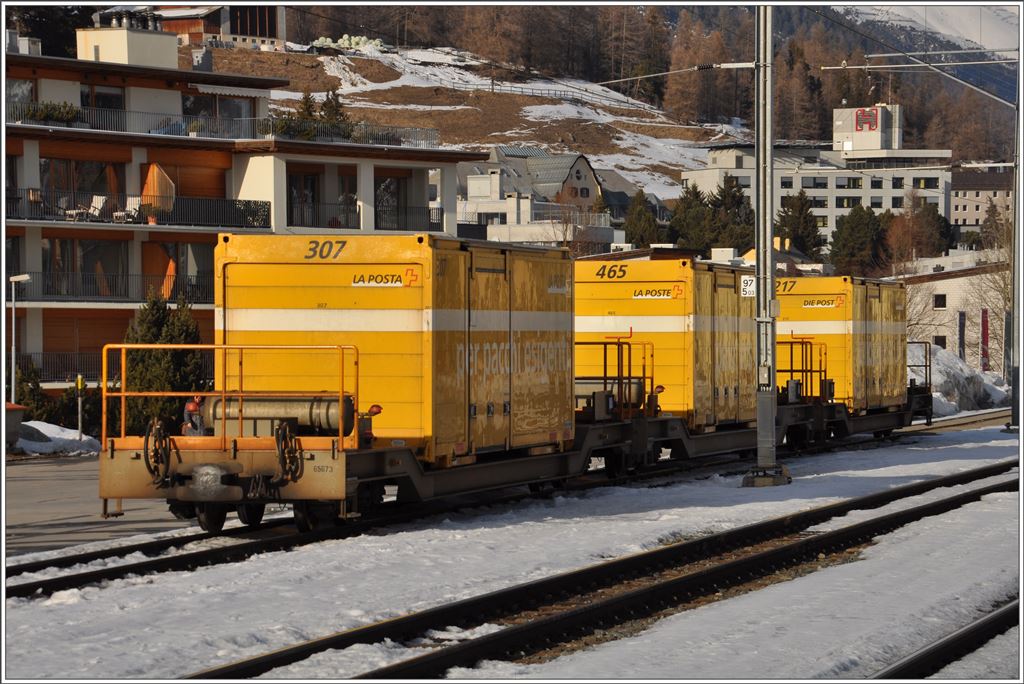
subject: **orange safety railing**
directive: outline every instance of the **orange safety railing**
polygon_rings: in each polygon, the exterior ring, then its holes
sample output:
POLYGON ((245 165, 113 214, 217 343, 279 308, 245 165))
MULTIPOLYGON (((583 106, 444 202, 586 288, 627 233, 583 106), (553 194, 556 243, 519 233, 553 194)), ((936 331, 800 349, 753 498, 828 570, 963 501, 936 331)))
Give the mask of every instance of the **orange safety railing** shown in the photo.
POLYGON ((650 342, 628 342, 621 339, 611 341, 578 341, 573 344, 578 347, 597 347, 601 349, 602 357, 602 375, 580 376, 575 377, 576 383, 592 383, 595 388, 600 383, 602 392, 612 390, 615 401, 615 408, 620 419, 629 419, 643 411, 650 412, 655 407, 647 406, 647 398, 655 393, 654 378, 654 345, 650 342), (639 386, 642 396, 636 398, 634 389, 639 386))
POLYGON ((820 396, 821 381, 827 379, 827 350, 825 344, 814 344, 810 339, 795 337, 791 340, 777 340, 776 367, 776 383, 784 387, 788 380, 798 380, 801 384, 801 393, 805 396, 820 396))
POLYGON ((108 401, 120 399, 120 438, 126 437, 128 399, 149 397, 164 398, 176 397, 189 398, 196 396, 220 398, 221 411, 219 434, 204 439, 219 440, 221 449, 228 449, 227 424, 228 420, 227 399, 238 401, 238 435, 243 434, 245 398, 300 399, 338 399, 338 437, 343 440, 345 429, 344 411, 346 395, 351 399, 354 417, 358 416, 359 373, 358 349, 351 345, 224 345, 202 344, 108 344, 103 347, 101 380, 102 396, 102 443, 106 444, 108 436, 108 401), (302 351, 336 351, 338 355, 338 391, 300 391, 244 390, 245 354, 254 351, 271 352, 302 351), (210 391, 168 391, 132 390, 129 386, 129 351, 194 351, 213 350, 220 361, 213 386, 221 388, 210 391), (237 352, 237 390, 227 390, 228 367, 226 352, 237 352), (110 377, 109 359, 112 352, 119 352, 120 387, 115 387, 110 377), (351 357, 353 391, 346 393, 346 358, 351 357))

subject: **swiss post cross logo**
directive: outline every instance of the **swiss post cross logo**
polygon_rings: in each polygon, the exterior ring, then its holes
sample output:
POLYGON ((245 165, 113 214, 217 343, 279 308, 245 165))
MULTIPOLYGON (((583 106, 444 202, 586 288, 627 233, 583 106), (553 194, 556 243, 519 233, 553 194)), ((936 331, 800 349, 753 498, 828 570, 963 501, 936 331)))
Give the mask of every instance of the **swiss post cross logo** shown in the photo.
POLYGON ((870 131, 875 131, 878 127, 878 108, 869 108, 867 109, 857 109, 855 116, 855 131, 862 131, 866 129, 870 131))

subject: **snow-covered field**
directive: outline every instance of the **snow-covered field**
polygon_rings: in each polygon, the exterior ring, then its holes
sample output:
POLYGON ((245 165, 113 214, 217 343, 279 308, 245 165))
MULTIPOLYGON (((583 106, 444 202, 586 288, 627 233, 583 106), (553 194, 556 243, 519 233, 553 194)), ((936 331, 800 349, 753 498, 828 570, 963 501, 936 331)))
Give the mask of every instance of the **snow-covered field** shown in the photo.
MULTIPOLYGON (((267 553, 236 564, 143 578, 130 578, 38 599, 9 599, 6 603, 6 675, 15 678, 168 678, 325 634, 649 548, 670 539, 713 532, 901 484, 1014 457, 1018 451, 1017 437, 990 428, 928 437, 906 445, 802 459, 791 464, 794 483, 781 488, 741 489, 739 474, 658 488, 621 487, 427 519, 383 535, 328 542, 283 553, 267 553)), ((995 600, 1016 591, 1019 580, 1019 503, 1016 495, 993 495, 956 513, 918 523, 889 535, 860 561, 684 614, 659 624, 648 636, 526 669, 494 664, 457 675, 467 677, 651 677, 863 677, 886 658, 915 649, 923 640, 966 623, 995 600), (643 650, 660 638, 673 643, 675 670, 664 669, 643 650)), ((345 678, 408 654, 404 647, 382 643, 324 655, 269 675, 275 678, 345 678)))

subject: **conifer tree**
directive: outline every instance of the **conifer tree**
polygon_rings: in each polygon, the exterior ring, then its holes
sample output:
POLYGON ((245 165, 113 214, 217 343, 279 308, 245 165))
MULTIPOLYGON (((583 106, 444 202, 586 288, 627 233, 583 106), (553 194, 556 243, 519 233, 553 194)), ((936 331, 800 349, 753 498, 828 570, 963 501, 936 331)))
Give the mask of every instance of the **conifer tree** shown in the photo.
POLYGON ((827 244, 826 238, 821 234, 811 210, 811 202, 802 188, 797 195, 782 197, 782 208, 778 214, 776 223, 778 236, 791 240, 791 246, 816 261, 822 260, 822 250, 827 244))
MULTIPOLYGON (((129 350, 127 357, 127 372, 122 368, 122 385, 132 391, 195 391, 203 388, 202 358, 198 351, 165 350, 129 350)), ((147 295, 147 301, 138 311, 126 333, 125 343, 196 344, 200 342, 199 328, 192 315, 190 307, 183 297, 178 299, 177 309, 172 310, 161 293, 152 288, 147 295)), ((135 397, 129 399, 127 405, 126 425, 129 434, 144 434, 150 420, 155 417, 163 421, 169 432, 176 433, 175 427, 181 422, 181 409, 183 402, 181 398, 135 397)))
POLYGON ((830 259, 838 275, 865 276, 878 275, 885 267, 888 256, 885 245, 885 234, 878 216, 870 209, 857 205, 845 216, 839 217, 836 229, 832 236, 830 259))
POLYGON ((660 241, 660 232, 655 219, 647 205, 646 198, 642 190, 638 190, 631 199, 627 212, 626 218, 623 226, 627 241, 638 247, 648 247, 651 243, 660 241))
POLYGON ((325 99, 320 108, 320 119, 331 126, 332 130, 332 134, 338 137, 349 139, 352 135, 353 125, 347 114, 344 110, 340 99, 336 91, 330 89, 326 95, 325 99))
POLYGON ((304 90, 298 106, 297 114, 298 118, 306 120, 313 120, 317 118, 317 112, 316 103, 309 90, 304 90))
POLYGON ((710 220, 711 212, 706 196, 699 189, 695 183, 688 186, 681 196, 674 209, 670 224, 670 234, 676 244, 681 247, 694 250, 706 257, 709 252, 712 241, 710 231, 710 220))
POLYGON ((709 199, 711 214, 710 220, 711 246, 718 247, 731 247, 742 253, 752 248, 755 241, 754 213, 749 198, 745 195, 736 178, 726 174, 723 183, 709 199))

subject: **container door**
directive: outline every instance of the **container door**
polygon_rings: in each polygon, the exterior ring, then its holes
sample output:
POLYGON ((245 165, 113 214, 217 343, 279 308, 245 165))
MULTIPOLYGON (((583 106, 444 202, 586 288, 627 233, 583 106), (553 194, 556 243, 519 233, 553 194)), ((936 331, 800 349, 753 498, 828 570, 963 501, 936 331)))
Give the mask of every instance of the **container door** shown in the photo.
POLYGON ((737 419, 737 401, 738 379, 737 375, 738 357, 738 317, 735 282, 735 274, 730 272, 717 272, 715 276, 715 376, 714 387, 716 398, 716 410, 718 422, 731 422, 737 419))
POLYGON ((879 284, 870 284, 867 288, 867 315, 866 320, 867 334, 865 338, 866 353, 867 357, 866 362, 867 397, 868 407, 878 407, 881 403, 881 385, 884 372, 884 336, 881 329, 882 317, 882 309, 879 284))
POLYGON ((469 377, 469 407, 471 451, 507 449, 510 436, 511 377, 510 333, 511 325, 507 255, 499 250, 473 249, 471 253, 469 335, 470 340, 469 377))
POLYGON ((846 400, 851 409, 866 408, 869 341, 867 333, 868 326, 867 297, 866 286, 862 284, 854 284, 853 289, 854 298, 851 347, 850 352, 850 362, 851 384, 847 397, 837 396, 839 400, 846 400))
POLYGON ((511 255, 511 336, 512 346, 511 447, 516 448, 571 441, 573 434, 573 296, 571 262, 560 255, 520 254, 511 255))
POLYGON ((433 307, 432 342, 434 367, 432 376, 433 396, 432 408, 435 443, 435 453, 439 455, 451 454, 462 455, 469 451, 468 422, 468 390, 467 375, 469 352, 468 306, 469 302, 469 253, 455 250, 435 250, 433 269, 433 307))
POLYGON ((694 269, 693 303, 692 307, 694 351, 692 361, 692 373, 694 417, 691 428, 716 424, 716 402, 714 394, 715 370, 715 346, 713 342, 714 330, 713 326, 714 294, 714 274, 708 271, 694 269))

